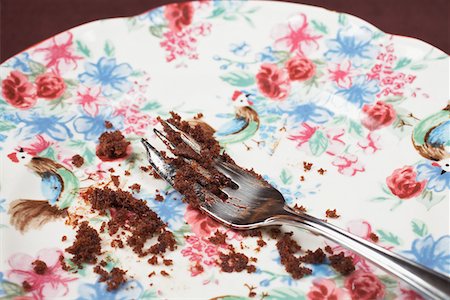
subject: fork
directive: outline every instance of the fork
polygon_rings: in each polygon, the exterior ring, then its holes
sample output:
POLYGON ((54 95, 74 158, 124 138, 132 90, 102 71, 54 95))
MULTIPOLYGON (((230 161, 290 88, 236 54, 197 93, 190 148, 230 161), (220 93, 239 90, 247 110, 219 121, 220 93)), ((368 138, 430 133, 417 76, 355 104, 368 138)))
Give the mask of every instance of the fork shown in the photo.
MULTIPOLYGON (((234 187, 225 187, 221 190, 229 197, 225 202, 198 184, 194 187, 200 200, 200 209, 224 225, 237 230, 246 230, 277 225, 288 225, 295 226, 322 236, 360 255, 387 272, 395 276, 409 285, 428 299, 450 299, 450 278, 407 259, 380 246, 369 242, 338 227, 302 212, 296 212, 286 205, 284 197, 279 191, 263 180, 259 179, 237 166, 224 161, 218 157, 215 162, 216 169, 232 180, 234 187)), ((145 139, 141 139, 142 143, 146 149, 149 163, 163 179, 173 186, 176 169, 165 160, 158 150, 145 139)), ((199 154, 202 147, 193 138, 173 125, 164 121, 160 121, 181 135, 181 140, 199 154)), ((175 147, 162 132, 154 128, 155 133, 169 149, 175 147)))

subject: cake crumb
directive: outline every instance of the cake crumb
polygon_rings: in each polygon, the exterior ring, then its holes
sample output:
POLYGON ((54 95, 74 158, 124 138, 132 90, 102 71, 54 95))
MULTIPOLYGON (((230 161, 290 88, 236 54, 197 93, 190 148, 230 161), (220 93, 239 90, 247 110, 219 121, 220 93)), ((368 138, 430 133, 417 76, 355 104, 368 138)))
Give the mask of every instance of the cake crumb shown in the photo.
POLYGON ((301 176, 300 177, 300 181, 303 181, 301 182, 305 181, 305 177, 303 175, 301 176))
POLYGON ((330 248, 332 247, 328 245, 324 247, 324 249, 327 253, 332 254, 334 253, 332 248, 330 248))
POLYGON ((339 254, 329 256, 330 263, 331 267, 335 269, 336 271, 345 276, 350 274, 351 273, 355 270, 355 268, 352 257, 344 255, 344 252, 340 252, 339 254))
POLYGON ((134 185, 129 186, 130 189, 138 193, 139 193, 141 189, 141 185, 137 183, 132 184, 134 185))
POLYGON ((226 244, 226 240, 227 236, 226 233, 222 233, 218 230, 217 229, 213 236, 209 237, 208 240, 212 243, 216 245, 221 245, 226 244))
POLYGON ((337 214, 336 209, 330 210, 332 209, 327 209, 326 212, 326 217, 329 218, 338 218, 341 216, 337 214))
POLYGON ((114 126, 113 125, 110 121, 105 121, 104 124, 105 128, 110 129, 114 126))
POLYGON ((153 271, 152 272, 148 274, 148 278, 150 278, 155 275, 157 274, 155 273, 157 272, 153 271))
POLYGON ((219 257, 220 259, 219 264, 223 272, 231 273, 232 272, 241 272, 246 269, 248 273, 252 273, 256 271, 256 267, 252 265, 249 265, 249 258, 245 254, 236 252, 232 249, 228 254, 223 253, 219 253, 219 257))
POLYGON ((125 170, 124 173, 125 176, 130 176, 131 173, 129 172, 131 171, 125 170))
POLYGON ((322 264, 325 260, 326 256, 322 249, 321 248, 317 248, 315 251, 307 250, 305 255, 304 255, 301 257, 300 258, 301 261, 310 264, 322 264))
POLYGON ((111 175, 111 179, 113 183, 116 187, 119 187, 120 183, 119 176, 111 175))
POLYGON ((46 263, 44 261, 40 260, 36 260, 32 262, 34 272, 37 274, 41 275, 45 274, 48 268, 46 263))
POLYGON ((260 239, 258 241, 257 239, 257 244, 259 247, 263 247, 268 244, 264 241, 265 240, 260 239))
POLYGON ((299 206, 298 206, 296 203, 293 207, 294 210, 300 212, 306 212, 307 210, 303 205, 299 206))
POLYGON ((111 168, 108 169, 108 172, 113 173, 115 172, 115 169, 111 167, 111 168))
POLYGON ((171 275, 170 274, 164 270, 161 270, 160 274, 163 276, 167 277, 171 275))
POLYGON ((116 248, 124 248, 124 244, 122 240, 118 239, 115 239, 111 241, 111 247, 116 248))
POLYGON ((99 266, 94 267, 94 272, 100 275, 99 282, 105 282, 107 286, 107 291, 113 291, 118 289, 123 283, 127 282, 127 278, 125 277, 126 271, 116 267, 113 268, 109 273, 103 269, 99 266))
POLYGON ((165 266, 169 266, 173 265, 173 260, 169 259, 163 259, 163 263, 165 266))
POLYGON ((84 163, 84 158, 78 154, 77 154, 73 156, 72 157, 72 163, 75 167, 80 168, 84 163))
POLYGON ((159 193, 158 192, 155 196, 155 200, 159 202, 160 202, 164 201, 164 197, 159 193))
POLYGON ((99 143, 97 147, 96 154, 101 160, 105 161, 109 161, 114 160, 125 157, 127 154, 127 150, 130 144, 130 142, 126 140, 122 133, 118 130, 115 131, 102 133, 99 138, 99 143))
POLYGON ((281 233, 281 230, 277 228, 271 228, 269 232, 270 237, 273 239, 277 239, 281 233))
POLYGON ((328 171, 322 168, 318 169, 317 171, 320 175, 324 175, 325 171, 326 172, 328 171))
POLYGON ((63 242, 67 240, 67 236, 65 235, 63 235, 61 239, 62 242, 63 240, 63 242))
POLYGON ((33 290, 33 288, 31 284, 27 281, 23 281, 22 283, 22 287, 25 292, 29 292, 33 290))
POLYGON ((73 255, 72 261, 78 268, 82 269, 82 263, 95 264, 97 261, 97 256, 101 254, 101 239, 98 234, 96 230, 90 226, 87 221, 81 223, 76 235, 75 240, 71 246, 65 249, 65 251, 73 255))
POLYGON ((154 265, 158 264, 158 259, 156 255, 154 255, 150 258, 149 258, 147 262, 152 265, 154 265))
POLYGON ((369 236, 369 237, 373 242, 377 243, 379 240, 379 239, 378 235, 372 232, 371 232, 369 236))
POLYGON ((304 161, 303 164, 304 170, 305 172, 310 171, 313 165, 313 163, 309 163, 304 161))

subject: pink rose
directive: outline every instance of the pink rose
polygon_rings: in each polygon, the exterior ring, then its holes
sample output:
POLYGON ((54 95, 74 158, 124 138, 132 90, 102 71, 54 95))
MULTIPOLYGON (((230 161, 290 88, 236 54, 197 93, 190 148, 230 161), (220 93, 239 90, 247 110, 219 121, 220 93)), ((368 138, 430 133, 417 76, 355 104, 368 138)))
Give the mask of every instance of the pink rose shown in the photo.
POLYGON ((310 291, 308 292, 307 297, 308 300, 316 300, 337 299, 335 300, 341 299, 348 298, 348 294, 345 290, 341 289, 336 286, 334 281, 329 279, 320 278, 313 281, 313 285, 310 291))
POLYGON ((169 23, 169 27, 172 31, 177 32, 181 31, 185 27, 191 24, 193 18, 194 10, 192 3, 187 2, 185 3, 179 3, 171 4, 166 6, 164 14, 169 23))
POLYGON ((408 199, 416 196, 420 194, 424 188, 426 184, 426 180, 418 182, 416 179, 417 174, 414 170, 412 166, 406 166, 402 168, 394 170, 391 176, 387 177, 386 180, 387 185, 392 193, 401 199, 408 199))
POLYGON ((292 58, 287 61, 285 66, 288 71, 289 76, 290 80, 294 81, 295 80, 302 81, 310 79, 315 73, 316 67, 314 63, 306 57, 301 57, 297 56, 292 58))
POLYGON ((289 75, 287 73, 285 69, 279 69, 275 64, 263 63, 256 77, 257 84, 259 89, 263 95, 274 100, 284 100, 288 96, 290 89, 289 75))
POLYGON ((220 229, 220 224, 215 221, 199 210, 192 207, 188 206, 185 213, 185 219, 187 223, 191 226, 193 232, 199 237, 208 237, 212 235, 219 227, 220 229))
POLYGON ((361 270, 356 270, 350 275, 345 279, 345 286, 350 292, 352 299, 363 300, 368 300, 383 299, 385 292, 385 287, 381 281, 372 273, 361 270))
POLYGON ((35 105, 36 102, 35 89, 32 83, 29 82, 27 76, 18 71, 12 71, 7 78, 2 81, 2 95, 7 102, 13 106, 20 109, 28 109, 35 105))
POLYGON ((367 105, 367 104, 363 106, 362 110, 365 114, 365 117, 361 121, 364 126, 370 130, 376 130, 389 125, 393 123, 396 118, 396 113, 392 105, 386 103, 382 101, 378 101, 373 105, 367 105))
POLYGON ((61 96, 64 92, 66 88, 66 84, 62 78, 55 74, 50 73, 46 73, 38 76, 35 82, 37 86, 37 96, 41 98, 50 99, 55 99, 61 96))

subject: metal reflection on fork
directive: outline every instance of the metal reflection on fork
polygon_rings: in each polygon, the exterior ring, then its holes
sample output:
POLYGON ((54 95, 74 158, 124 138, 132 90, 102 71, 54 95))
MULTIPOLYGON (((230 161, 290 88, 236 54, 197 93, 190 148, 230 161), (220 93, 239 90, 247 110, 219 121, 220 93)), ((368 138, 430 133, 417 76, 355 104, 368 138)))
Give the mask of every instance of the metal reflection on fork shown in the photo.
MULTIPOLYGON (((283 196, 278 190, 235 165, 226 162, 219 158, 215 162, 215 168, 231 179, 235 186, 232 188, 226 187, 221 190, 228 196, 227 202, 222 200, 198 184, 195 187, 201 200, 200 208, 213 218, 232 228, 244 230, 275 225, 289 225, 298 227, 323 236, 328 239, 345 247, 370 261, 382 269, 397 277, 428 298, 433 299, 450 299, 450 278, 409 260, 326 222, 304 213, 297 213, 287 206, 283 196)), ((165 161, 159 151, 146 140, 141 140, 147 151, 149 162, 158 174, 170 184, 174 186, 174 178, 177 170, 165 161)), ((171 124, 163 121, 166 126, 180 134, 181 140, 199 154, 202 147, 194 139, 171 124)), ((170 148, 175 148, 161 131, 154 129, 155 134, 170 148)))

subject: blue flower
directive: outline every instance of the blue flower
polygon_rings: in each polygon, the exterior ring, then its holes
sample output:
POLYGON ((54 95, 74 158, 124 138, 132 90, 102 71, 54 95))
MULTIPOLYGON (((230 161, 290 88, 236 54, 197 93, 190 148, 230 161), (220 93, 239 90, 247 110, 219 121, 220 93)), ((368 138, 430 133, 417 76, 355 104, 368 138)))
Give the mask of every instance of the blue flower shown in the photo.
POLYGON ((186 204, 181 201, 182 195, 175 191, 173 191, 168 193, 165 197, 164 201, 155 201, 153 195, 143 196, 142 198, 148 201, 149 207, 157 213, 164 222, 168 224, 169 228, 173 230, 180 227, 183 223, 183 219, 186 208, 186 204))
POLYGON ((359 67, 366 61, 372 60, 377 54, 379 52, 378 47, 371 43, 373 34, 371 30, 366 27, 354 28, 356 27, 350 27, 338 30, 336 38, 327 41, 327 48, 329 49, 325 54, 325 58, 330 61, 339 62, 347 59, 351 60, 353 67, 359 67))
POLYGON ((62 116, 63 117, 59 117, 55 115, 51 116, 42 116, 35 112, 33 113, 28 113, 23 115, 17 114, 17 118, 18 122, 22 122, 26 124, 19 130, 19 134, 23 134, 26 140, 40 134, 44 134, 48 136, 57 141, 63 141, 74 136, 67 126, 67 122, 71 121, 72 117, 70 118, 62 116))
POLYGON ((426 188, 430 190, 434 190, 436 192, 441 192, 446 189, 450 189, 450 172, 446 172, 442 174, 442 167, 434 166, 429 163, 418 164, 417 169, 418 173, 416 179, 417 181, 428 180, 426 188))
POLYGON ((131 66, 127 63, 117 64, 115 58, 111 58, 101 57, 97 63, 85 63, 85 72, 79 75, 79 79, 81 82, 91 86, 99 84, 102 86, 102 92, 104 96, 110 96, 118 92, 123 93, 128 92, 131 87, 131 83, 128 79, 132 72, 131 66))
POLYGON ((23 73, 27 73, 31 72, 31 70, 29 66, 30 57, 29 53, 25 52, 20 54, 19 54, 10 59, 7 65, 11 68, 13 69, 22 71, 23 73))
POLYGON ((108 106, 100 110, 98 115, 94 116, 88 115, 86 114, 74 120, 73 125, 76 132, 83 134, 86 140, 94 140, 98 138, 105 130, 105 121, 109 121, 113 124, 114 128, 119 130, 123 127, 122 116, 113 116, 113 109, 108 106))
POLYGON ((248 43, 244 41, 245 42, 243 42, 236 44, 231 44, 230 47, 230 51, 237 56, 243 56, 247 55, 250 51, 250 47, 248 43))
POLYGON ((335 275, 335 272, 332 271, 330 267, 330 265, 325 263, 326 264, 319 264, 309 265, 308 267, 312 269, 312 274, 316 277, 329 277, 335 275))
POLYGON ((445 235, 441 237, 435 241, 432 235, 428 235, 427 237, 419 239, 414 240, 411 247, 411 250, 405 251, 405 254, 412 259, 419 263, 437 271, 443 272, 445 274, 450 274, 450 251, 449 247, 450 243, 450 235, 445 235))
POLYGON ((278 185, 269 177, 267 175, 263 175, 263 178, 268 182, 274 187, 280 191, 288 205, 293 204, 295 200, 304 196, 302 192, 300 191, 301 189, 301 185, 296 185, 296 187, 295 188, 290 186, 289 187, 278 185))
POLYGON ((271 282, 271 280, 265 279, 261 281, 260 282, 260 286, 265 287, 269 286, 271 282))
POLYGON ((137 281, 133 280, 125 283, 118 289, 109 293, 106 289, 107 287, 105 283, 98 282, 94 284, 87 284, 87 283, 80 285, 78 289, 79 295, 78 300, 119 300, 138 299, 142 295, 144 290, 142 285, 137 281))
POLYGON ((259 130, 260 138, 265 141, 272 137, 275 132, 277 129, 278 128, 274 125, 268 124, 261 124, 259 130))
POLYGON ((355 80, 352 86, 348 88, 338 88, 337 94, 341 94, 346 100, 358 106, 358 107, 362 107, 364 104, 374 102, 376 93, 379 91, 378 81, 374 80, 370 80, 363 75, 359 75, 355 80))
POLYGON ((295 123, 303 123, 309 121, 318 124, 322 124, 327 122, 334 114, 332 111, 324 107, 319 106, 312 102, 304 104, 301 104, 288 109, 278 109, 278 112, 275 111, 274 113, 286 113, 290 118, 294 120, 295 123))
POLYGON ((164 12, 163 7, 158 7, 138 16, 138 19, 143 20, 148 20, 153 24, 158 25, 167 23, 166 22, 166 20, 164 16, 164 12))
POLYGON ((256 58, 258 61, 265 62, 274 62, 278 60, 272 47, 270 46, 268 46, 264 48, 262 52, 257 53, 256 58))

